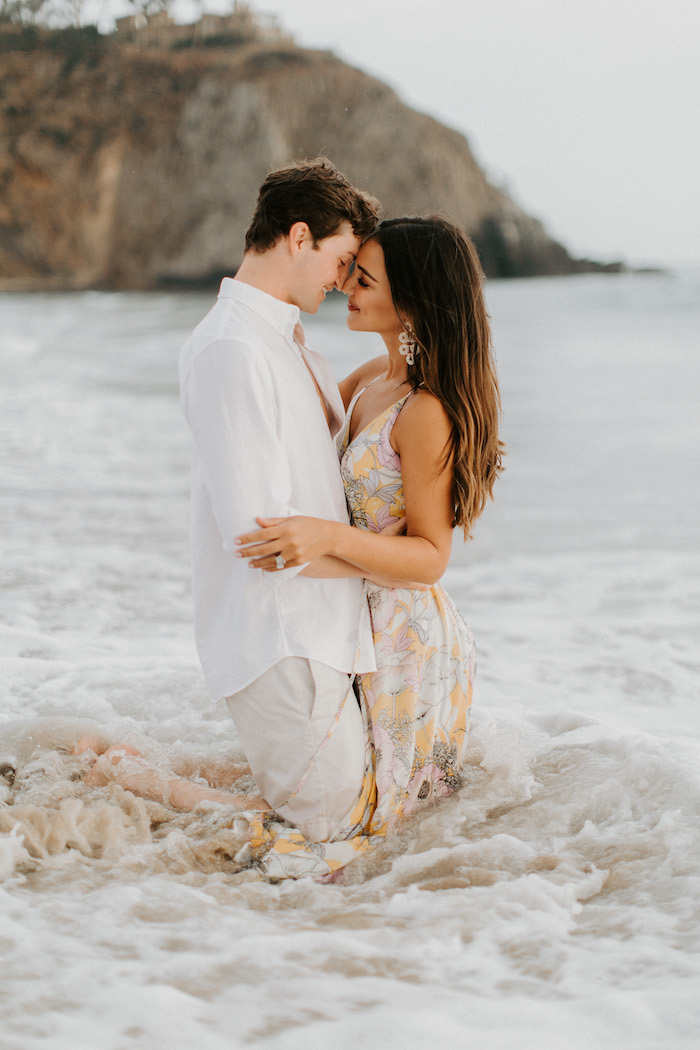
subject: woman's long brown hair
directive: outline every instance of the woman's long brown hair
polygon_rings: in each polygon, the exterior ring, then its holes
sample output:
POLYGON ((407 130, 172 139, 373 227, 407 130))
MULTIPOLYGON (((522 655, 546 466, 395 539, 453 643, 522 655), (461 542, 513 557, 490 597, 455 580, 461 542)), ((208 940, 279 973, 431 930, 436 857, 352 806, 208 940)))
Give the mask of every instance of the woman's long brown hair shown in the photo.
POLYGON ((439 399, 452 422, 452 434, 445 452, 444 468, 450 467, 453 474, 454 525, 462 528, 468 539, 502 468, 504 447, 498 436, 501 407, 489 322, 483 295, 484 276, 473 243, 459 228, 439 217, 406 217, 382 221, 373 235, 382 248, 394 305, 400 318, 411 325, 420 349, 407 373, 414 388, 423 387, 439 399))

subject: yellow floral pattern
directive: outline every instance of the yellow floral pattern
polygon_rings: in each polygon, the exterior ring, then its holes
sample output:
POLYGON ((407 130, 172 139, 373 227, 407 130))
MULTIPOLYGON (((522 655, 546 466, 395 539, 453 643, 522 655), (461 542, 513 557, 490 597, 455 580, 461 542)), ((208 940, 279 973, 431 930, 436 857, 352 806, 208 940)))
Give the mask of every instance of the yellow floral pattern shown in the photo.
MULTIPOLYGON (((372 731, 377 799, 370 830, 373 836, 389 833, 400 816, 411 814, 459 787, 468 734, 468 719, 475 673, 475 649, 472 634, 444 589, 438 584, 425 591, 381 588, 367 583, 367 588, 378 671, 362 676, 360 683, 372 731)), ((340 437, 341 469, 353 525, 379 532, 405 515, 400 458, 390 443, 392 428, 409 395, 403 397, 349 441, 348 432, 354 401, 350 406, 344 430, 340 437)))
MULTIPOLYGON (((411 815, 459 787, 468 734, 468 720, 475 669, 475 649, 471 633, 444 589, 438 584, 425 591, 383 588, 366 584, 378 670, 359 678, 359 695, 366 731, 366 770, 360 797, 331 842, 312 843, 272 814, 265 818, 250 816, 250 842, 236 858, 243 863, 254 863, 271 878, 311 876, 327 882, 339 877, 346 864, 392 830, 400 816, 411 815)), ((339 442, 341 469, 353 525, 379 533, 405 514, 400 459, 389 441, 393 425, 409 395, 399 400, 349 441, 349 423, 358 394, 351 404, 339 442)))

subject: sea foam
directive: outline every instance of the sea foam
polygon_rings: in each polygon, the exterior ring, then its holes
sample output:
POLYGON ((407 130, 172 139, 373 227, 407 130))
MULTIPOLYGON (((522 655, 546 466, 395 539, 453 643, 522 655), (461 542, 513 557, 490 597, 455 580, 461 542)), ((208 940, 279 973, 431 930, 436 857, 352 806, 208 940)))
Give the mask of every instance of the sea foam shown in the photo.
MULTIPOLYGON (((91 788, 80 776, 88 759, 71 753, 79 737, 132 744, 161 769, 221 784, 245 761, 227 712, 207 698, 192 638, 188 566, 188 441, 177 402, 176 364, 179 345, 211 304, 209 296, 100 294, 7 296, 0 302, 0 348, 9 366, 3 396, 3 623, 0 640, 3 683, 0 753, 17 759, 15 783, 0 778, 0 928, 5 962, 0 1007, 3 1050, 63 1050, 65 1046, 128 1050, 165 1046, 354 1047, 359 1041, 408 1046, 476 1041, 489 1050, 529 1045, 586 1050, 607 1043, 636 1050, 687 1047, 697 1036, 700 917, 700 728, 697 651, 700 565, 695 532, 700 500, 694 486, 700 431, 695 402, 699 300, 695 278, 623 275, 489 284, 488 291, 503 392, 507 469, 470 545, 456 544, 444 582, 476 634, 479 668, 463 788, 348 867, 343 884, 268 883, 234 861, 245 833, 229 808, 212 805, 185 815, 112 785, 91 788)), ((339 377, 382 346, 343 329, 342 302, 331 299, 307 326, 310 343, 328 353, 339 377)))

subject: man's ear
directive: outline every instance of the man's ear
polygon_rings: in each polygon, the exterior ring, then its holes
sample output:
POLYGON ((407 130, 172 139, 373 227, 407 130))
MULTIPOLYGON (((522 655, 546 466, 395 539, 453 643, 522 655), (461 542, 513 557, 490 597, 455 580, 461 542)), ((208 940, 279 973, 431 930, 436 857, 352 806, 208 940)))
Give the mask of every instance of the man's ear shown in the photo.
POLYGON ((312 240, 310 230, 307 223, 299 221, 291 225, 287 238, 288 247, 291 255, 294 256, 299 254, 305 241, 312 240))

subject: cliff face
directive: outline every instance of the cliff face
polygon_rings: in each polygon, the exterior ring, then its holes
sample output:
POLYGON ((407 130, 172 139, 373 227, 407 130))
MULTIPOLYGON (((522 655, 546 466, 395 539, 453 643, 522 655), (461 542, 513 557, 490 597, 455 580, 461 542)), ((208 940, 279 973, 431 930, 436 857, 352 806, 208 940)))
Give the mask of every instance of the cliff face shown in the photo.
POLYGON ((270 170, 299 158, 326 154, 355 182, 381 199, 384 216, 437 210, 463 225, 476 240, 487 274, 508 276, 570 272, 581 267, 543 229, 486 180, 461 135, 406 107, 389 88, 326 53, 281 46, 248 45, 231 50, 141 51, 96 39, 76 55, 41 47, 3 54, 0 75, 0 287, 150 288, 173 282, 202 283, 234 270, 241 260, 242 243, 261 181, 270 170))

